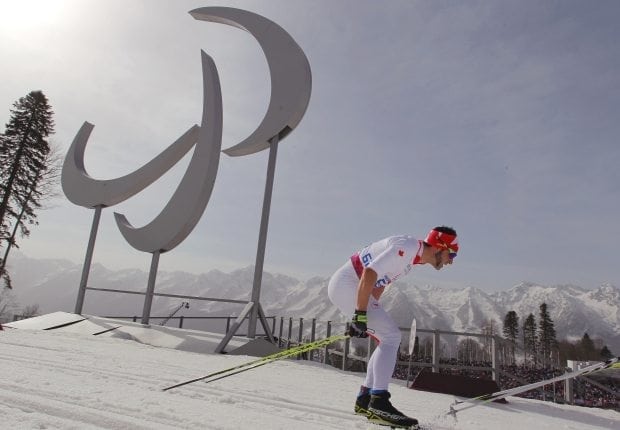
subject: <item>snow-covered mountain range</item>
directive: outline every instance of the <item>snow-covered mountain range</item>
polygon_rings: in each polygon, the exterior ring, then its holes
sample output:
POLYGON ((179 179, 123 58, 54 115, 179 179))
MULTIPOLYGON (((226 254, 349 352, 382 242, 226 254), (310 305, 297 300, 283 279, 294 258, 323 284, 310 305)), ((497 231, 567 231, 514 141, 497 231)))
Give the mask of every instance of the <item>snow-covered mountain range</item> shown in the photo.
MULTIPOLYGON (((620 353, 620 288, 606 283, 593 290, 573 285, 544 286, 525 282, 517 285, 506 291, 486 292, 476 288, 448 289, 397 282, 384 294, 382 301, 401 327, 408 327, 414 316, 419 328, 480 332, 485 320, 495 320, 500 331, 505 314, 511 310, 517 311, 521 324, 530 312, 538 318, 539 306, 545 302, 554 321, 558 339, 578 339, 586 332, 593 338, 602 338, 614 353, 620 353)), ((65 260, 32 259, 16 253, 12 258, 10 269, 17 301, 22 306, 38 304, 42 313, 60 310, 72 312, 74 308, 82 266, 65 260)), ((326 291, 328 279, 316 277, 303 282, 285 275, 264 272, 261 294, 261 303, 267 315, 335 321, 346 321, 336 308, 328 301, 326 291)), ((239 300, 250 300, 254 267, 247 267, 228 273, 213 271, 198 275, 182 272, 159 272, 155 291, 160 293, 239 300)), ((105 316, 141 316, 144 298, 140 295, 87 291, 83 313, 105 316)), ((89 278, 89 287, 138 291, 146 291, 148 273, 138 270, 112 271, 94 263, 89 278)), ((243 309, 243 305, 218 302, 191 300, 190 309, 184 309, 177 315, 192 316, 221 316, 236 315, 243 309)), ((155 298, 151 315, 166 316, 181 303, 181 299, 155 298)))

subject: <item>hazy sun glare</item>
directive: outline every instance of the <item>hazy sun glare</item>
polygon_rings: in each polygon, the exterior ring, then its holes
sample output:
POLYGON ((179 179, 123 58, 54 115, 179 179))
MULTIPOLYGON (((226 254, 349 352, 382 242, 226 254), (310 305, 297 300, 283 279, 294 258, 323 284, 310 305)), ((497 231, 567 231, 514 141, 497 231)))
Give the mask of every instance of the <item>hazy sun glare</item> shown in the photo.
POLYGON ((67 8, 67 2, 63 0, 0 0, 0 31, 13 33, 23 31, 33 32, 38 28, 47 26, 51 24, 59 24, 67 8))

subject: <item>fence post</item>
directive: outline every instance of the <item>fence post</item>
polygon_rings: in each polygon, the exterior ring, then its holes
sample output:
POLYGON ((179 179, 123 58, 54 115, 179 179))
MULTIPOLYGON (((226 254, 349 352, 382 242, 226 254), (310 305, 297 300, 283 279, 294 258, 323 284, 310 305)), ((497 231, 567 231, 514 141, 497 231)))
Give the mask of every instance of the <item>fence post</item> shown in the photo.
MULTIPOLYGON (((568 404, 573 405, 574 403, 574 379, 572 378, 568 378, 570 379, 565 380, 565 402, 568 404)), ((566 369, 567 372, 571 372, 573 370, 569 368, 566 369)))
POLYGON ((345 371, 346 371, 346 367, 348 355, 350 347, 350 337, 348 337, 345 339, 345 343, 343 353, 342 370, 345 371))
POLYGON ((499 350, 498 345, 499 341, 496 336, 492 336, 491 342, 492 348, 492 379, 499 384, 500 380, 500 371, 499 367, 500 365, 499 354, 499 350))
POLYGON ((291 345, 292 327, 293 322, 293 318, 291 317, 289 317, 288 333, 287 338, 287 349, 289 349, 291 345))
MULTIPOLYGON (((324 351, 323 364, 328 364, 329 362, 329 345, 325 345, 324 351)), ((326 336, 326 337, 330 337, 331 335, 331 321, 327 321, 326 336)))
POLYGON ((432 362, 432 373, 439 373, 439 366, 440 344, 440 335, 439 330, 435 330, 433 334, 433 339, 432 362))
MULTIPOLYGON (((316 328, 316 318, 313 318, 311 324, 311 333, 310 342, 314 342, 316 339, 315 340, 316 328)), ((309 351, 309 355, 308 359, 311 361, 313 361, 314 357, 314 350, 309 351)))
POLYGON ((283 331, 284 317, 280 317, 280 326, 278 340, 278 347, 280 347, 280 349, 283 345, 282 339, 283 331))
MULTIPOLYGON (((298 345, 301 345, 302 343, 303 329, 303 318, 300 317, 299 320, 298 340, 298 345)), ((303 358, 302 354, 299 354, 297 357, 298 360, 303 358)))

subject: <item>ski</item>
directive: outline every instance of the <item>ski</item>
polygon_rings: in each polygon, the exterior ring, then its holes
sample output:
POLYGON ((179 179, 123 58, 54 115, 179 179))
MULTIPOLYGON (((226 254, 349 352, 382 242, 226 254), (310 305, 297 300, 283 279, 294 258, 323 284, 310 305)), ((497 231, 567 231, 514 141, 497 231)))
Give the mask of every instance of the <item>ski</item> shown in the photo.
POLYGON ((371 424, 378 427, 379 428, 389 428, 393 430, 426 430, 426 428, 422 427, 418 426, 420 425, 415 424, 411 426, 399 426, 392 424, 387 424, 375 422, 368 422, 371 424))
POLYGON ((390 428, 394 430, 443 430, 441 429, 449 430, 454 430, 453 426, 448 427, 438 426, 432 423, 419 423, 412 426, 406 427, 400 427, 392 425, 370 422, 368 422, 367 430, 375 429, 376 430, 380 430, 390 428))
POLYGON ((350 335, 335 335, 330 337, 301 345, 254 360, 229 368, 207 374, 203 376, 178 383, 174 385, 163 388, 162 391, 165 391, 203 380, 209 380, 207 382, 211 382, 249 370, 283 359, 287 358, 326 346, 337 341, 346 339, 350 335), (213 378, 217 376, 219 378, 213 378))
POLYGON ((573 372, 568 372, 562 375, 549 379, 500 391, 494 393, 488 394, 465 400, 459 400, 450 406, 450 410, 446 415, 456 415, 456 413, 483 404, 510 396, 526 392, 543 386, 589 374, 608 368, 614 368, 619 364, 620 356, 609 360, 588 366, 573 372), (454 406, 465 403, 470 404, 460 408, 455 408, 454 406))

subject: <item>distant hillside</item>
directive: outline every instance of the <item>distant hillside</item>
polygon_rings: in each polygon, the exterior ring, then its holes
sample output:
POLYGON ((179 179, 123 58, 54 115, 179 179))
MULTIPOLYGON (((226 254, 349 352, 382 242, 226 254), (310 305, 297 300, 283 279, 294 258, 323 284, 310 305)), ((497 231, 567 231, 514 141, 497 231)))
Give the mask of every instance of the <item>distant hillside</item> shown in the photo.
MULTIPOLYGON (((557 331, 557 338, 579 338, 586 332, 593 338, 603 338, 615 354, 620 353, 620 288, 607 283, 593 290, 573 285, 542 286, 530 283, 521 283, 506 291, 489 293, 472 287, 460 289, 446 289, 430 286, 418 286, 399 282, 387 291, 382 300, 401 327, 408 327, 413 317, 417 319, 418 327, 425 328, 478 332, 486 320, 493 319, 501 329, 505 314, 510 310, 516 311, 522 321, 532 312, 537 318, 539 305, 543 302, 547 303, 557 331)), ((44 313, 60 310, 73 312, 82 266, 65 260, 32 259, 16 253, 11 262, 11 273, 14 285, 14 293, 22 306, 37 304, 44 313)), ((336 308, 329 303, 326 292, 327 279, 316 277, 303 282, 285 275, 264 273, 261 295, 261 303, 267 315, 338 321, 345 321, 336 308)), ((182 272, 159 272, 157 280, 156 292, 194 296, 246 300, 250 298, 254 267, 247 267, 228 273, 213 271, 198 275, 182 272)), ((143 296, 128 294, 116 294, 88 291, 83 313, 105 316, 129 316, 142 314, 143 296)), ((100 265, 94 264, 89 279, 89 285, 98 288, 145 291, 148 273, 138 270, 111 271, 100 265)), ((184 309, 180 314, 187 316, 227 316, 241 312, 243 305, 193 300, 189 309, 184 309)), ((153 316, 166 316, 180 304, 180 299, 155 298, 152 310, 153 316)))

